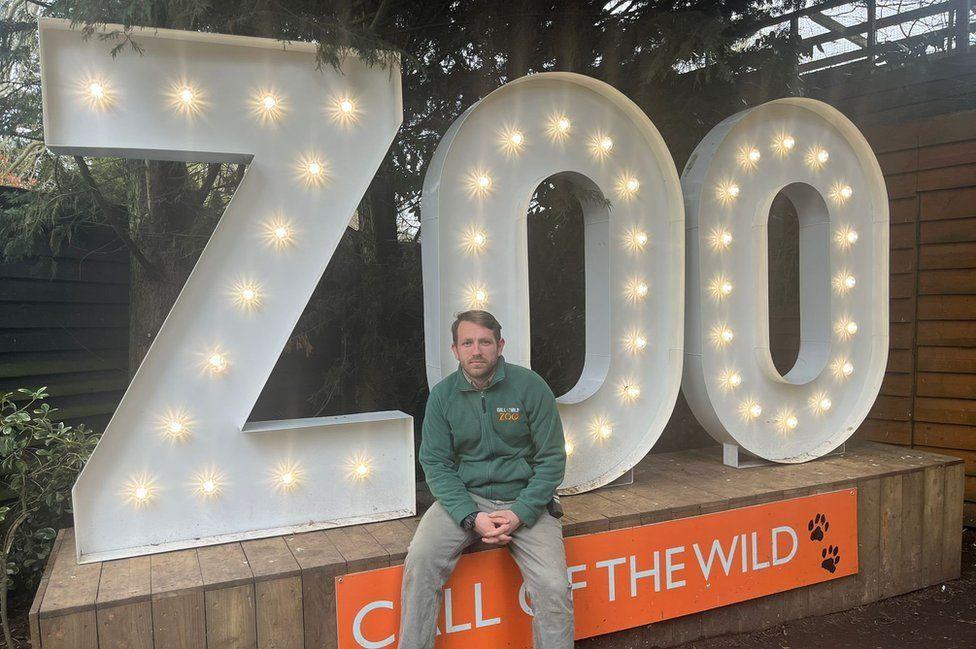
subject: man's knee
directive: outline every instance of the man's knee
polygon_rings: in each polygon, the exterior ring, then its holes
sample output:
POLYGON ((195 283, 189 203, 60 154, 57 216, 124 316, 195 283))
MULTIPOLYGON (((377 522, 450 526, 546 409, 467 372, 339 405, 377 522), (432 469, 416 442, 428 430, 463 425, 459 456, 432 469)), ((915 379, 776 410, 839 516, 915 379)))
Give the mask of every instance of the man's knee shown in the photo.
POLYGON ((544 610, 559 610, 571 597, 572 588, 567 575, 556 572, 547 571, 547 573, 538 576, 526 585, 529 594, 532 601, 533 608, 540 607, 544 610))

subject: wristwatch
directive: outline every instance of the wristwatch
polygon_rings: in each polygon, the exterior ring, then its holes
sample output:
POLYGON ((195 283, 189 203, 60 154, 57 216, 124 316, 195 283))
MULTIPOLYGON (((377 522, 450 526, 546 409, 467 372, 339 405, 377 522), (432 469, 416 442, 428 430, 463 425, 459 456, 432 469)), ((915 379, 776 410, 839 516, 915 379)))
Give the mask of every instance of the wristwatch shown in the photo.
POLYGON ((475 522, 478 512, 473 512, 468 515, 461 521, 460 526, 464 529, 469 531, 473 530, 475 526, 475 522))

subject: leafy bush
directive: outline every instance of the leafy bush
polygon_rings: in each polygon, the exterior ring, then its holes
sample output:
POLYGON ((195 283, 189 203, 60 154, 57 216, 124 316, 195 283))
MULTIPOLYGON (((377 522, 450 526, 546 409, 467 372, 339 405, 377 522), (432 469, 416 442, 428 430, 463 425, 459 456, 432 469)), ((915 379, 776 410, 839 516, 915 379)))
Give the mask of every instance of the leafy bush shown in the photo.
POLYGON ((50 552, 58 529, 71 512, 71 489, 78 474, 94 448, 99 436, 84 426, 72 427, 50 419, 56 409, 41 401, 48 396, 44 387, 34 391, 24 389, 0 394, 0 524, 2 560, 5 567, 0 586, 0 618, 8 648, 13 646, 8 623, 8 593, 18 588, 31 592, 37 586, 44 563, 50 552))

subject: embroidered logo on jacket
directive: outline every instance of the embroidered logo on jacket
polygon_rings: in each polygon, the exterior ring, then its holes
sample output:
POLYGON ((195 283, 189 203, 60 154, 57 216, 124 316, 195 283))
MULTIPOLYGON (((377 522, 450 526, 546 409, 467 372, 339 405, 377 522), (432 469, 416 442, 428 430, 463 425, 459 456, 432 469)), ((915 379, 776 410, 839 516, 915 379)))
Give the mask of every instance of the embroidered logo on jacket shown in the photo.
POLYGON ((504 407, 495 408, 498 416, 498 421, 501 422, 508 421, 512 422, 519 421, 521 415, 520 408, 516 407, 504 408, 504 407))

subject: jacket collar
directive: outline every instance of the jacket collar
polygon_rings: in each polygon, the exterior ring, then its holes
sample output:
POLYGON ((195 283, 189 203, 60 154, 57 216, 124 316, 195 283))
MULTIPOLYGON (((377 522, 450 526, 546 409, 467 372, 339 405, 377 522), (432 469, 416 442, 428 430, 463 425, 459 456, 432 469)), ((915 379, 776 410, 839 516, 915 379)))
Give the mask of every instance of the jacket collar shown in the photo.
MULTIPOLYGON (((506 374, 506 364, 503 354, 499 358, 490 382, 484 389, 489 389, 504 379, 506 374)), ((460 391, 478 391, 467 379, 459 362, 458 367, 455 373, 455 382, 456 388, 460 391)))

